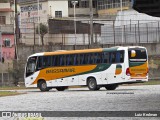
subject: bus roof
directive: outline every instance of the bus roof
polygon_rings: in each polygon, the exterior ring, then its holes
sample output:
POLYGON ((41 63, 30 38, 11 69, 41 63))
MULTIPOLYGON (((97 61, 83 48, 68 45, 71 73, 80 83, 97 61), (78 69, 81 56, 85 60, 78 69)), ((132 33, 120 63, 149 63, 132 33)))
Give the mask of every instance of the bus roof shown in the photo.
POLYGON ((76 50, 72 50, 60 51, 48 52, 44 52, 44 55, 54 55, 65 54, 69 54, 82 53, 95 52, 102 52, 103 49, 102 48, 99 48, 95 49, 90 49, 76 50))
POLYGON ((59 50, 51 52, 46 52, 36 53, 28 57, 37 56, 41 56, 46 55, 47 56, 52 55, 56 55, 71 54, 82 53, 97 52, 108 51, 106 52, 113 51, 117 51, 118 48, 123 48, 121 49, 128 48, 137 48, 135 47, 140 48, 144 48, 146 47, 138 46, 124 46, 126 47, 122 46, 116 46, 108 48, 103 48, 89 49, 74 50, 59 50))

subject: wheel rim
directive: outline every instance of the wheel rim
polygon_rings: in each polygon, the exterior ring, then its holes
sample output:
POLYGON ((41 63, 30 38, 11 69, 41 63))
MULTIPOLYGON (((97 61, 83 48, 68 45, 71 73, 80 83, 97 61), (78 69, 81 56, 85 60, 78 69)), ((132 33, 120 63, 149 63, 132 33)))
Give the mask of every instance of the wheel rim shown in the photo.
POLYGON ((44 90, 47 86, 46 85, 46 83, 42 83, 42 85, 41 85, 44 90))
POLYGON ((94 88, 95 84, 94 81, 91 80, 89 83, 90 88, 94 88))

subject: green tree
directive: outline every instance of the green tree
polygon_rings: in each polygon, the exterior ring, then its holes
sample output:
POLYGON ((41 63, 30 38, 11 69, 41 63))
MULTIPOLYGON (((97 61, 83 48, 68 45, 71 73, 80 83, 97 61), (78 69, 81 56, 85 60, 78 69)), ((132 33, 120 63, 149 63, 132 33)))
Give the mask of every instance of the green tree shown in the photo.
POLYGON ((37 25, 36 32, 38 35, 40 31, 41 40, 43 46, 44 44, 44 35, 48 33, 48 29, 47 25, 46 25, 42 23, 40 23, 38 27, 37 25))

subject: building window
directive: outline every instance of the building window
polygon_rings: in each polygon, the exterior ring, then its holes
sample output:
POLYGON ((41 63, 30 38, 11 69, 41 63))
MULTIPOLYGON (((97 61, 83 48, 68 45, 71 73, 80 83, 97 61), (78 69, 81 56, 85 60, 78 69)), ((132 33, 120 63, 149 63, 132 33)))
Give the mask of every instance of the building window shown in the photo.
POLYGON ((10 39, 5 38, 7 39, 4 40, 4 46, 7 47, 11 47, 10 43, 10 39))
POLYGON ((84 8, 89 8, 89 1, 81 1, 81 7, 84 8))
MULTIPOLYGON (((98 8, 99 10, 104 9, 110 9, 115 8, 119 8, 121 4, 121 1, 119 0, 99 0, 98 3, 98 8)), ((130 0, 122 0, 122 6, 125 7, 130 5, 130 0)))
POLYGON ((62 11, 55 11, 55 17, 58 18, 62 18, 62 11))
POLYGON ((6 16, 0 16, 0 24, 6 24, 6 16))

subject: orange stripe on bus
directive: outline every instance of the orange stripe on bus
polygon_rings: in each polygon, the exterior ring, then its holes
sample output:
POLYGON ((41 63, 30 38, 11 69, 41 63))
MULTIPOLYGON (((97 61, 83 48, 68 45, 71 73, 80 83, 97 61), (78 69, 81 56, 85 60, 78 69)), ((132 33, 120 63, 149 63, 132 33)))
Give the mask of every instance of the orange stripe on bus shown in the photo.
POLYGON ((71 50, 61 51, 49 52, 45 52, 44 55, 54 55, 67 54, 71 54, 84 53, 98 52, 102 52, 102 48, 97 48, 99 49, 91 49, 77 50, 71 50))
POLYGON ((41 70, 40 71, 40 72, 36 79, 33 83, 34 84, 36 84, 38 80, 42 79, 48 81, 57 79, 66 77, 75 75, 90 71, 96 68, 97 65, 88 65, 90 66, 86 65, 88 66, 77 66, 61 67, 56 67, 48 68, 41 70))

